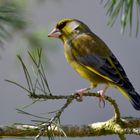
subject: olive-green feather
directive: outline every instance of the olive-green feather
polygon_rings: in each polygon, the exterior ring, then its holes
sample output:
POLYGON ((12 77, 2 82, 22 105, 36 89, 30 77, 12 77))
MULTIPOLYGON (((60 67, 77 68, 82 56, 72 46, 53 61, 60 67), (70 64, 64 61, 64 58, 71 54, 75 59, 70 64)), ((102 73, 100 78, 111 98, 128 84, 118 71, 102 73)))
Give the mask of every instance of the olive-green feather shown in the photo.
POLYGON ((59 22, 58 23, 55 28, 56 28, 60 31, 61 35, 58 37, 63 41, 64 47, 65 55, 68 62, 80 75, 81 76, 89 81, 94 86, 95 86, 102 83, 104 84, 113 85, 113 86, 118 88, 130 101, 134 107, 135 109, 140 110, 140 97, 127 77, 126 73, 121 65, 118 60, 105 43, 96 35, 89 29, 89 27, 82 22, 78 20, 74 19, 64 19, 59 22))

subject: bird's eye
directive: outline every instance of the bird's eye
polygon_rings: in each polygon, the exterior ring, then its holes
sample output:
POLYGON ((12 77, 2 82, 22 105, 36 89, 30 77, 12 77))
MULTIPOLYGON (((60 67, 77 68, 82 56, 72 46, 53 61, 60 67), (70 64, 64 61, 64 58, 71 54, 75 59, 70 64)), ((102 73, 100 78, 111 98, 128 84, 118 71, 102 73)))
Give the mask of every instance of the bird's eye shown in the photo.
POLYGON ((56 27, 61 30, 62 29, 64 28, 67 23, 68 22, 63 22, 56 27))

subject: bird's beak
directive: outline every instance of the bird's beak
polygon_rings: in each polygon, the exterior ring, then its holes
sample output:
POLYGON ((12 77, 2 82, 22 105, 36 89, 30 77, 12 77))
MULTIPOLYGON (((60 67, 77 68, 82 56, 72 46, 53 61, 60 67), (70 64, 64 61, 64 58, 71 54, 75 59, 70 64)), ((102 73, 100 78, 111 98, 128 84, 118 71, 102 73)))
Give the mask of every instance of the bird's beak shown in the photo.
POLYGON ((59 38, 61 34, 60 30, 56 28, 54 28, 48 35, 48 37, 59 38))

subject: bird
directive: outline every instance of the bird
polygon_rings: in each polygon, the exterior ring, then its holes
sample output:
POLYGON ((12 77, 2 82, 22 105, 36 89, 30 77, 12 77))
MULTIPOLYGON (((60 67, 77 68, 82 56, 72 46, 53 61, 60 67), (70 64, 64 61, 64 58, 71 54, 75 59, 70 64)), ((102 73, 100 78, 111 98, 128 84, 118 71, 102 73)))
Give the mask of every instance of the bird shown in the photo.
POLYGON ((135 89, 128 78, 124 69, 116 57, 109 48, 103 40, 90 30, 90 29, 86 24, 79 20, 71 18, 64 18, 57 23, 53 29, 48 35, 48 37, 57 38, 59 39, 63 42, 64 50, 65 57, 67 61, 78 74, 82 77, 89 81, 91 86, 89 88, 85 88, 78 91, 81 92, 81 93, 92 88, 94 88, 98 85, 103 84, 106 86, 101 90, 97 92, 100 94, 103 98, 105 94, 105 93, 108 88, 108 87, 112 87, 116 88, 129 100, 132 105, 136 110, 140 110, 140 96, 135 90, 135 89))

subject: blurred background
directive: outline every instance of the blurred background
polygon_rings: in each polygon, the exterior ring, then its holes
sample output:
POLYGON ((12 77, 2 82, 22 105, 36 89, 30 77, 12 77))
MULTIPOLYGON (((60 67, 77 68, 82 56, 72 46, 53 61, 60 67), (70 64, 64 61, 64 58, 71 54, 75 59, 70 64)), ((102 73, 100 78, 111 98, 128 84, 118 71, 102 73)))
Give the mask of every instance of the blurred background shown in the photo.
MULTIPOLYGON (((15 55, 20 54, 25 60, 29 64, 27 52, 29 50, 34 51, 35 47, 43 47, 43 52, 45 55, 44 59, 47 76, 50 87, 53 94, 61 94, 67 95, 79 89, 90 86, 88 82, 80 77, 67 63, 64 57, 62 42, 59 40, 48 38, 47 35, 58 21, 63 18, 75 18, 80 20, 87 24, 93 32, 106 42, 106 43, 114 53, 124 68, 130 80, 133 84, 137 92, 140 92, 140 54, 140 41, 139 36, 135 37, 135 35, 129 36, 129 29, 122 36, 120 33, 120 24, 118 19, 115 24, 111 29, 107 24, 106 10, 104 8, 104 4, 102 4, 97 0, 80 0, 31 0, 29 1, 11 0, 19 6, 19 12, 24 13, 16 20, 22 20, 11 28, 7 28, 13 33, 8 35, 9 39, 1 41, 0 58, 1 56, 0 65, 1 65, 0 72, 0 90, 1 94, 0 101, 0 124, 25 123, 31 123, 32 117, 23 115, 17 113, 16 108, 20 108, 33 102, 32 101, 23 90, 5 81, 5 79, 16 81, 22 85, 26 85, 24 75, 20 64, 15 55), (23 23, 25 18, 28 23, 23 23)), ((105 108, 99 108, 98 103, 98 99, 94 98, 84 98, 84 101, 79 103, 75 101, 66 109, 61 118, 61 124, 88 124, 100 121, 105 121, 113 116, 113 111, 110 105, 107 102, 105 108)), ((136 111, 121 93, 115 89, 108 89, 107 95, 115 99, 119 106, 122 116, 129 116, 138 117, 140 116, 140 112, 136 111)), ((29 112, 38 115, 47 116, 47 112, 56 110, 63 106, 64 101, 47 101, 38 102, 25 109, 29 112)), ((103 140, 108 139, 118 139, 117 136, 104 136, 106 137, 83 138, 88 140, 93 139, 103 140)), ((127 136, 128 139, 137 139, 140 137, 134 136, 127 136)), ((95 92, 103 87, 99 87, 94 90, 95 92)), ((9 15, 12 19, 13 15, 9 15)), ((134 29, 135 27, 135 21, 134 23, 134 29)), ((0 4, 2 5, 2 0, 0 4)))

